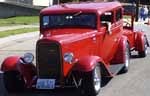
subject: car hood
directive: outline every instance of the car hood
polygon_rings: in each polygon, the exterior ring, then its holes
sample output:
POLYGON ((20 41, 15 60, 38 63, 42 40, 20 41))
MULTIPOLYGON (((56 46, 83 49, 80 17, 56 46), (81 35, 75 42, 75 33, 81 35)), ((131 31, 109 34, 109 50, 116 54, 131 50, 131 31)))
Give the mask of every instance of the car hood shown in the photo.
MULTIPOLYGON (((58 34, 53 35, 54 33, 51 35, 46 36, 45 34, 44 40, 45 39, 50 39, 48 40, 58 41, 60 43, 69 43, 77 41, 88 38, 88 37, 92 37, 95 32, 98 32, 95 30, 82 30, 79 32, 80 31, 76 32, 74 32, 78 30, 71 30, 71 32, 67 31, 65 32, 67 33, 61 34, 64 32, 59 32, 59 34, 58 34)), ((56 33, 58 33, 57 31, 56 33)))

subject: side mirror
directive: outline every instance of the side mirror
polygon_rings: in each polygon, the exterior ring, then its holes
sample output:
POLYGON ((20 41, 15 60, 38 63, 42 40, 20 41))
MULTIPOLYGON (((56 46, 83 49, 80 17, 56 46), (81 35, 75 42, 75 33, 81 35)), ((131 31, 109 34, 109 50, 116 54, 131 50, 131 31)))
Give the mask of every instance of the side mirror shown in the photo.
POLYGON ((111 35, 112 34, 111 27, 111 22, 107 22, 106 25, 107 23, 107 33, 111 35))

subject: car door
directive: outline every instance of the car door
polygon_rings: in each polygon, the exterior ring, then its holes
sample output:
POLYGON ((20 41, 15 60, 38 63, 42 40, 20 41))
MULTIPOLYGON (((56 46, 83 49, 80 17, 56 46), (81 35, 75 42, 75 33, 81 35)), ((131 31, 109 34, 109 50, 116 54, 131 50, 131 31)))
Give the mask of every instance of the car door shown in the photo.
MULTIPOLYGON (((105 59, 103 60, 110 61, 112 59, 115 53, 117 48, 119 35, 121 35, 122 28, 121 21, 122 23, 121 19, 123 17, 120 17, 120 19, 116 20, 114 19, 116 19, 115 15, 116 17, 116 12, 114 11, 108 11, 110 12, 105 12, 102 16, 101 14, 100 20, 102 23, 101 25, 102 26, 104 25, 102 24, 104 24, 103 22, 106 22, 106 24, 104 26, 107 25, 106 27, 108 27, 108 25, 107 21, 108 22, 111 23, 110 30, 112 32, 108 32, 108 28, 105 29, 107 29, 104 34, 102 43, 101 48, 101 53, 100 51, 101 56, 105 59)), ((103 28, 103 27, 100 27, 102 28, 103 28)))

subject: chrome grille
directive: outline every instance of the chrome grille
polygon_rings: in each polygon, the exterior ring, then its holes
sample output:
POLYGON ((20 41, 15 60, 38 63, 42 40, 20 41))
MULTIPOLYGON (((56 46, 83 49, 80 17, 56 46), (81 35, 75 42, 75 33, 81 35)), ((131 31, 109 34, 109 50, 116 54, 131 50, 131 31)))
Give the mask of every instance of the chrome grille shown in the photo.
POLYGON ((41 78, 49 78, 59 80, 61 79, 62 68, 61 59, 62 61, 61 56, 60 48, 58 43, 43 43, 45 42, 41 43, 41 42, 37 44, 36 56, 37 64, 38 77, 41 78))

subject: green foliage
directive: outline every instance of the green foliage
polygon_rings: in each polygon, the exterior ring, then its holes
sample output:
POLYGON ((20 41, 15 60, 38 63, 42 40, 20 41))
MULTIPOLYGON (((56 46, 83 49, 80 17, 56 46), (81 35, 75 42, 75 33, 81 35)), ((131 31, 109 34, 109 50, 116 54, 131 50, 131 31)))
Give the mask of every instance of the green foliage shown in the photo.
POLYGON ((79 0, 60 0, 61 3, 73 2, 79 2, 79 0))
POLYGON ((62 3, 72 2, 74 0, 60 0, 61 4, 62 3))
POLYGON ((22 29, 9 30, 5 31, 1 31, 0 33, 0 37, 6 37, 12 35, 20 34, 25 33, 38 31, 40 29, 36 28, 20 28, 22 29))
POLYGON ((0 19, 0 26, 7 26, 20 25, 27 25, 32 24, 39 23, 39 17, 37 16, 20 16, 16 17, 13 17, 4 19, 0 19))

